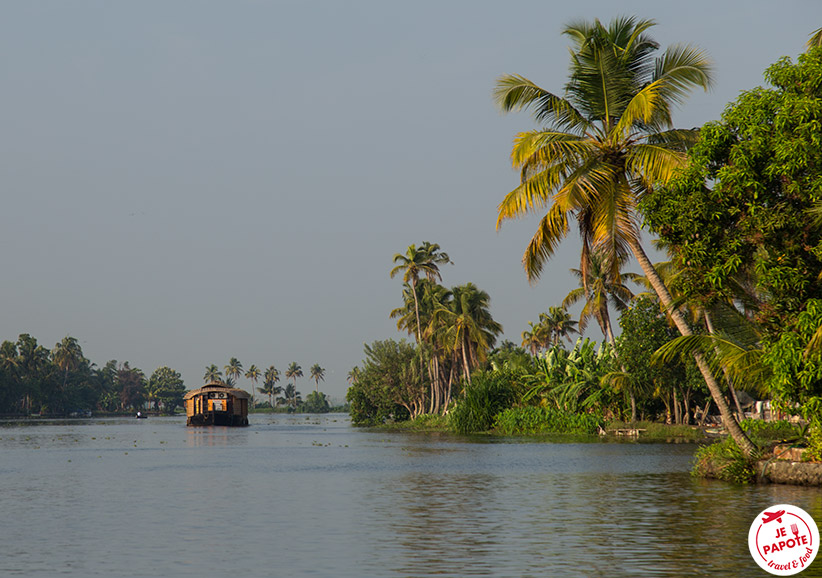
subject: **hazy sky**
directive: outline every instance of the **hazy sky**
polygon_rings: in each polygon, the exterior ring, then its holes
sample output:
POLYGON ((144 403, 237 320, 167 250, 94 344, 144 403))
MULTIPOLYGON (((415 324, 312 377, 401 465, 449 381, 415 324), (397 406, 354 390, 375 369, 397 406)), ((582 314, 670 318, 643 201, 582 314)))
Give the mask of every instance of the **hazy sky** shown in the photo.
MULTIPOLYGON (((569 241, 535 286, 528 285, 519 262, 536 220, 509 221, 498 234, 494 227, 497 204, 518 182, 508 158, 514 133, 535 128, 528 114, 500 115, 490 98, 495 80, 503 73, 518 73, 560 93, 568 71, 568 42, 559 32, 569 21, 631 14, 658 21, 651 34, 664 46, 685 41, 705 49, 716 62, 716 86, 710 94, 695 94, 675 117, 677 126, 693 127, 715 118, 740 92, 761 84, 764 69, 782 56, 797 57, 811 32, 822 25, 822 2, 812 0, 691 1, 687 2, 580 0, 573 2, 523 1, 223 1, 41 2, 28 0, 2 3, 0 23, 0 174, 2 178, 0 340, 28 332, 49 348, 67 334, 76 337, 92 362, 127 361, 147 373, 164 364, 181 372, 188 387, 199 386, 207 364, 225 365, 232 356, 259 367, 321 364, 327 372, 320 389, 339 399, 345 395, 347 372, 362 359, 363 342, 400 336, 387 313, 401 304, 401 280, 389 278, 393 255, 425 240, 439 243, 455 263, 442 271, 447 287, 471 281, 491 295, 493 314, 513 342, 539 313, 558 303, 577 284, 567 271, 578 263, 576 238, 569 241)), ((297 385, 304 395, 314 388, 306 376, 297 385)))

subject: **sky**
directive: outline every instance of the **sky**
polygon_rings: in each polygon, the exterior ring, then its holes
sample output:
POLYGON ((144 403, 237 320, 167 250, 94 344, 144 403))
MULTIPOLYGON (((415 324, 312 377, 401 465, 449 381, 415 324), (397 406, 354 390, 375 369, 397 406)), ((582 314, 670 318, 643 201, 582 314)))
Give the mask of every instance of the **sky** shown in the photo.
POLYGON ((68 334, 78 339, 86 356, 100 367, 112 358, 151 373, 164 364, 180 372, 188 388, 198 387, 208 364, 226 365, 231 357, 262 369, 298 362, 307 376, 297 382, 303 395, 314 389, 307 370, 317 362, 326 370, 319 389, 338 401, 345 397, 348 370, 361 363, 364 343, 401 336, 388 312, 401 305, 402 280, 389 278, 393 256, 425 241, 439 243, 455 264, 442 268, 444 286, 473 282, 490 295, 492 316, 504 326, 504 337, 518 343, 526 326, 578 285, 567 269, 578 265, 579 242, 572 234, 533 286, 527 282, 519 260, 535 228, 536 217, 508 222, 495 230, 496 206, 519 182, 508 157, 515 133, 537 127, 527 113, 501 115, 490 96, 501 74, 521 74, 549 90, 561 92, 567 78, 569 42, 560 32, 569 21, 630 15, 657 21, 650 34, 664 47, 686 42, 704 49, 715 63, 715 85, 709 93, 695 93, 674 115, 677 127, 694 127, 715 119, 741 92, 763 84, 763 70, 784 55, 796 59, 812 31, 822 26, 822 4, 817 0, 694 0, 687 2, 580 0, 575 2, 446 0, 378 1, 41 1, 5 1, 0 8, 0 175, 2 202, 0 213, 0 341, 28 332, 49 348, 68 334))

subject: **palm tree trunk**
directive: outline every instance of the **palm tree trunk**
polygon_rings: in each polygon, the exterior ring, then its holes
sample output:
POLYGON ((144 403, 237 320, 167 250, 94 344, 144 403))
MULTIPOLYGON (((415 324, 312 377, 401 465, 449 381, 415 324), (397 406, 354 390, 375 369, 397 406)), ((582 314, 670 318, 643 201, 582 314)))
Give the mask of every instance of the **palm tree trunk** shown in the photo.
MULTIPOLYGON (((732 380, 727 370, 723 366, 723 370, 731 397, 734 402, 737 412, 737 419, 741 422, 744 418, 744 413, 739 402, 732 380)), ((707 329, 711 335, 715 335, 715 330, 711 316, 707 310, 702 311, 704 317, 707 329)))
MULTIPOLYGON (((695 352, 693 356, 711 394, 712 399, 719 409, 723 424, 746 457, 752 457, 757 451, 756 447, 747 436, 734 417, 726 402, 719 385, 701 353, 695 352)), ((637 239, 629 243, 633 254, 660 300, 682 336, 691 336, 692 332, 681 312, 673 307, 673 298, 637 239)))

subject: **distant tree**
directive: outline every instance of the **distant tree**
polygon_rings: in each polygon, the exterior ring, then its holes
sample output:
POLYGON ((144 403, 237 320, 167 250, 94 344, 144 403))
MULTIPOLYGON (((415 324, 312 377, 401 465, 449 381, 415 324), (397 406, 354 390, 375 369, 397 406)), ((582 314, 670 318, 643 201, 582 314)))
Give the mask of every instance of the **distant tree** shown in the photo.
POLYGON ((296 382, 297 378, 304 376, 300 365, 295 362, 291 362, 286 370, 285 375, 286 379, 291 380, 296 388, 296 382))
POLYGON ((326 395, 320 392, 316 391, 308 394, 306 399, 301 406, 301 411, 304 413, 326 413, 330 411, 330 405, 326 395))
POLYGON ((120 407, 124 410, 130 408, 136 410, 142 406, 146 399, 146 382, 145 377, 142 371, 136 368, 131 368, 128 362, 124 362, 117 371, 116 384, 120 391, 120 407))
POLYGON ((224 365, 224 371, 227 379, 233 379, 235 384, 237 379, 243 375, 242 371, 243 369, 242 364, 236 357, 232 357, 229 362, 225 367, 224 365))
POLYGON ((253 394, 254 390, 254 387, 262 374, 260 370, 256 365, 252 364, 248 369, 245 374, 246 379, 249 379, 252 383, 251 391, 252 395, 252 408, 254 404, 254 398, 253 394))
POLYGON ((212 364, 207 367, 204 375, 204 379, 205 383, 218 382, 222 380, 222 374, 216 364, 212 364))
POLYGON ((325 369, 318 364, 314 364, 310 369, 310 374, 311 378, 315 380, 316 384, 316 390, 318 393, 318 385, 320 380, 324 380, 325 369))
POLYGON ((156 369, 150 378, 148 384, 147 389, 155 402, 155 409, 159 410, 159 404, 163 404, 163 408, 166 413, 174 413, 176 407, 184 405, 183 397, 186 389, 180 373, 166 366, 163 366, 156 369))
POLYGON ((276 385, 280 378, 280 373, 274 365, 272 365, 265 371, 263 388, 258 388, 259 392, 269 397, 269 403, 272 408, 274 407, 274 397, 282 392, 282 388, 276 385))

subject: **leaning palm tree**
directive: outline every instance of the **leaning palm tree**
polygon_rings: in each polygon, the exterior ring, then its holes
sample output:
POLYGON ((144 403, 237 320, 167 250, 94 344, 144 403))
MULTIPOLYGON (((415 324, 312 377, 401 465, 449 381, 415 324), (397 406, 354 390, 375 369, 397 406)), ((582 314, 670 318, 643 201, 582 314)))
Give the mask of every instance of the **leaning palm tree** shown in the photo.
MULTIPOLYGON (((547 127, 516 135, 511 160, 521 173, 521 184, 507 195, 499 206, 497 227, 504 221, 548 208, 522 258, 528 280, 536 281, 544 265, 568 232, 570 218, 576 220, 582 237, 582 268, 586 267, 586 257, 592 250, 600 253, 615 276, 628 254, 634 256, 682 335, 692 334, 684 317, 674 306, 672 298, 641 245, 638 203, 655 187, 666 183, 687 161, 686 150, 697 138, 697 130, 673 129, 672 110, 697 86, 707 90, 711 83, 711 63, 702 52, 689 46, 672 46, 656 57, 659 45, 646 33, 656 22, 623 16, 612 21, 607 27, 599 21, 570 23, 563 31, 572 41, 570 78, 561 97, 516 74, 500 77, 494 94, 502 111, 532 109, 536 120, 547 127)), ((753 455, 756 450, 731 413, 720 388, 703 357, 698 352, 694 356, 731 435, 746 455, 753 455)))
POLYGON ((320 380, 324 380, 325 369, 318 364, 314 364, 310 369, 310 374, 311 378, 315 380, 316 384, 315 392, 316 390, 318 393, 318 385, 320 380))

